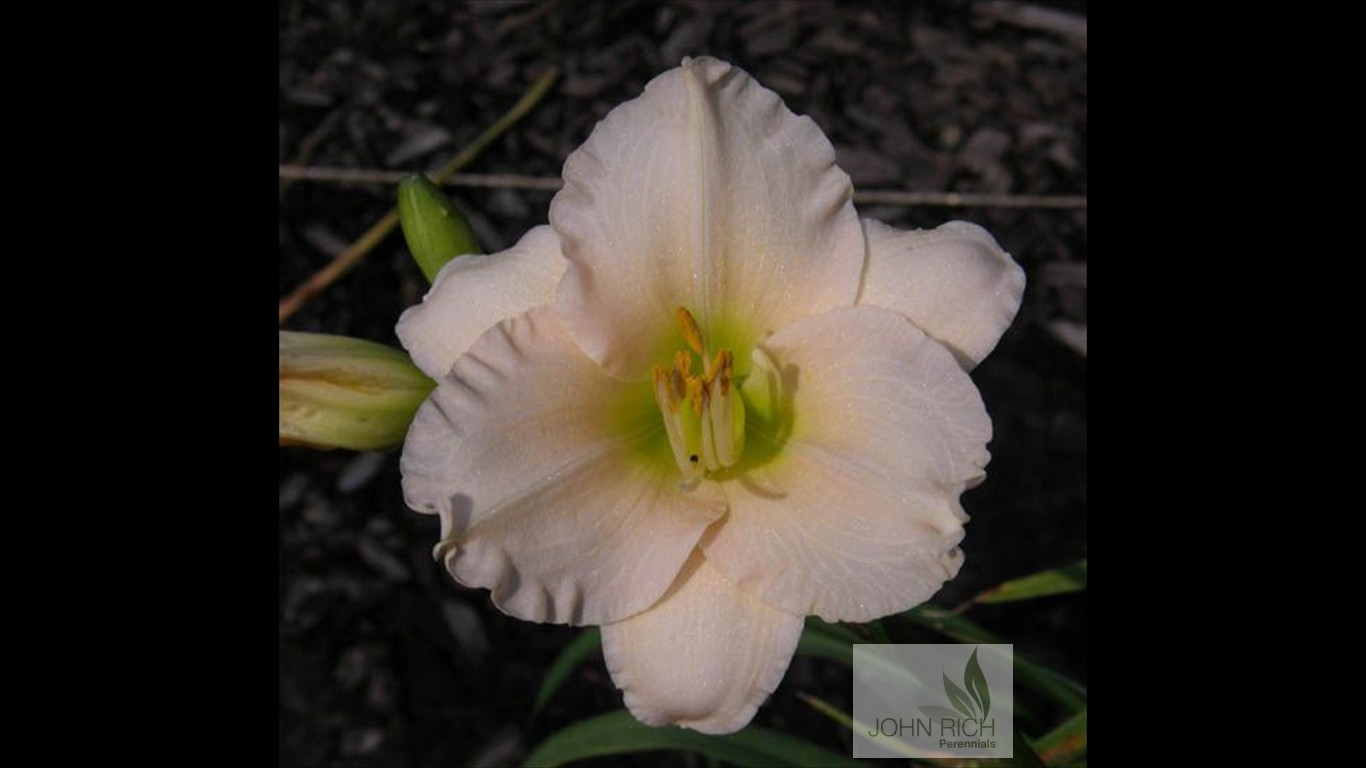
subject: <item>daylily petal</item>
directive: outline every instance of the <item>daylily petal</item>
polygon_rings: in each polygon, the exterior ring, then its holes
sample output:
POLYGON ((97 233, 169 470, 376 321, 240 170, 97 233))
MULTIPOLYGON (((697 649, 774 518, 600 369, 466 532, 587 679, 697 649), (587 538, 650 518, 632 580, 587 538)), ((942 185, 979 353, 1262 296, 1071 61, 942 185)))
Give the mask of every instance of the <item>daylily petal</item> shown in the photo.
POLYGON ((418 367, 429 376, 439 380, 480 335, 500 321, 553 301, 556 286, 567 265, 560 252, 558 237, 549 226, 539 226, 529 231, 510 249, 491 255, 469 255, 455 258, 444 266, 421 303, 410 308, 402 314, 396 329, 398 336, 418 367))
POLYGON ((700 57, 653 79, 640 97, 613 109, 564 165, 565 186, 552 201, 549 215, 571 264, 557 294, 557 308, 580 347, 617 377, 648 377, 651 364, 668 363, 680 343, 674 323, 676 306, 688 307, 715 348, 749 349, 758 338, 802 316, 855 302, 864 255, 863 235, 850 201, 852 192, 848 176, 836 166, 833 148, 811 118, 792 115, 778 96, 726 62, 700 57))
POLYGON ((983 227, 956 220, 930 230, 898 230, 874 220, 862 220, 868 245, 868 259, 858 304, 883 307, 903 313, 930 336, 949 347, 966 370, 970 370, 990 353, 1019 310, 1025 284, 1024 271, 983 227))
POLYGON ((648 407, 653 405, 648 387, 612 380, 574 345, 547 306, 495 325, 459 358, 418 413, 409 432, 401 463, 405 496, 410 508, 441 514, 443 541, 436 549, 457 581, 469 586, 487 587, 500 610, 526 620, 591 625, 618 620, 650 607, 667 590, 706 527, 725 511, 719 493, 680 492, 673 466, 656 466, 639 445, 661 431, 657 410, 639 412, 652 418, 632 425, 612 410, 640 394, 648 407))
POLYGON ((763 342, 745 391, 747 396, 775 370, 789 423, 753 424, 746 460, 755 463, 725 485, 730 515, 703 538, 702 546, 710 564, 770 605, 798 614, 816 614, 828 620, 864 621, 904 610, 928 599, 960 566, 963 513, 958 494, 983 479, 992 427, 975 386, 947 349, 895 312, 869 307, 840 308, 795 323, 763 342))
POLYGON ((644 613, 601 627, 606 665, 616 685, 624 691, 625 703, 636 718, 647 725, 674 724, 713 734, 735 732, 749 723, 759 706, 780 683, 802 633, 804 618, 771 607, 737 588, 697 553, 688 561, 674 586, 658 604, 644 613))

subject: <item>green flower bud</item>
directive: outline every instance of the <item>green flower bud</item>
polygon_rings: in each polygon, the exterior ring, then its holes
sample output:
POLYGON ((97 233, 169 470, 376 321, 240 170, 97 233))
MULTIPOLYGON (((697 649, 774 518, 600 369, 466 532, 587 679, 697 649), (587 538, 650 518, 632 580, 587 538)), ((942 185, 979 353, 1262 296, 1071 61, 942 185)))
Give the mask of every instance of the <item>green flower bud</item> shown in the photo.
POLYGON ((358 450, 377 450, 401 444, 418 407, 436 384, 415 367, 405 352, 377 343, 342 336, 279 331, 279 445, 301 445, 320 449, 343 448, 358 450))
POLYGON ((398 187, 398 210, 400 224, 411 254, 429 281, 433 281, 443 265, 459 255, 479 253, 479 248, 466 222, 454 205, 441 190, 424 176, 414 175, 403 180, 398 187))

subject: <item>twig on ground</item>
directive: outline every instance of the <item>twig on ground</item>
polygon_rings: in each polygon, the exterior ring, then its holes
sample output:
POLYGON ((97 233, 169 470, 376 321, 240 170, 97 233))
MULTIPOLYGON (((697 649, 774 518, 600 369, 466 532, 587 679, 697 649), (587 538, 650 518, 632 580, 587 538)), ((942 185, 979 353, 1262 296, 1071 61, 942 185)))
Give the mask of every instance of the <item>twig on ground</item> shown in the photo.
MULTIPOLYGON (((900 190, 865 190, 854 192, 854 203, 866 204, 917 206, 1026 208, 1087 208, 1085 195, 1026 195, 904 191, 900 190)), ((292 180, 355 185, 393 185, 402 180, 408 173, 393 171, 288 165, 279 165, 279 178, 292 180)), ((446 186, 485 188, 503 188, 553 192, 561 188, 560 178, 504 174, 452 174, 443 181, 446 186)))
MULTIPOLYGON (((396 211, 392 209, 363 234, 350 246, 288 295, 279 303, 279 321, 281 325, 312 297, 333 283, 355 265, 387 236, 397 225, 398 219, 396 211)), ((434 183, 440 184, 471 162, 490 144, 526 115, 546 94, 558 76, 558 69, 552 68, 535 81, 514 106, 444 166, 429 175, 434 183)))
MULTIPOLYGON (((323 140, 332 132, 339 123, 346 110, 345 105, 333 109, 323 119, 301 142, 294 162, 299 165, 305 165, 309 163, 314 153, 323 140)), ((288 190, 294 180, 282 175, 279 187, 279 200, 283 201, 288 190)))
MULTIPOLYGON (((405 172, 368 169, 357 169, 292 165, 279 165, 279 178, 284 179, 347 185, 380 185, 387 186, 396 184, 409 174, 405 172)), ((450 176, 444 182, 446 186, 501 188, 556 191, 562 186, 559 177, 542 177, 511 174, 488 174, 458 173, 450 176)))
POLYGON ((994 0, 978 6, 974 9, 982 16, 1025 29, 1052 33, 1075 44, 1085 51, 1087 42, 1087 17, 1065 11, 1031 4, 994 0))

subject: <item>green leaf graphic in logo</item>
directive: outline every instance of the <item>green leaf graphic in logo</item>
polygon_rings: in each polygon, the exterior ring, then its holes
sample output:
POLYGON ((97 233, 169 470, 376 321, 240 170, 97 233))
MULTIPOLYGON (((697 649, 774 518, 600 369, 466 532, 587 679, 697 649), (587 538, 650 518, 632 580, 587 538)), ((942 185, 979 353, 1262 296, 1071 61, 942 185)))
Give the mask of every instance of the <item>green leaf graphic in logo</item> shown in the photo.
POLYGON ((984 720, 989 712, 990 702, 990 693, 986 679, 977 658, 977 649, 975 648, 966 666, 964 676, 964 686, 977 704, 984 720))
POLYGON ((949 679, 945 673, 943 680, 945 691, 948 696, 953 707, 963 714, 964 717, 971 719, 976 719, 973 710, 973 705, 966 693, 949 679))

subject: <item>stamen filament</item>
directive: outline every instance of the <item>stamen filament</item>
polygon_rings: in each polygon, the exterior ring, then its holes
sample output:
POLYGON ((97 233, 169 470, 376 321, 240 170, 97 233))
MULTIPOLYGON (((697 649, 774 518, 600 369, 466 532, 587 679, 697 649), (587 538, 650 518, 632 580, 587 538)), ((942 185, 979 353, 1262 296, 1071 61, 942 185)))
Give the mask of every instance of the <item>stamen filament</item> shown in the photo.
POLYGON ((672 451, 677 465, 684 476, 684 485, 691 485, 700 480, 702 475, 702 468, 698 457, 688 452, 687 442, 685 438, 680 397, 676 393, 672 380, 677 373, 677 369, 673 370, 674 377, 657 365, 653 370, 654 375, 656 400, 660 408, 672 451))
POLYGON ((656 400, 659 405, 675 460, 684 478, 684 486, 695 485, 706 473, 732 466, 741 458, 744 445, 744 405, 733 383, 733 353, 729 350, 721 350, 713 357, 708 357, 705 341, 696 320, 686 308, 678 307, 675 312, 677 324, 690 349, 701 357, 702 376, 692 375, 693 357, 685 350, 676 351, 671 369, 656 366, 653 370, 656 400))
POLYGON ((733 356, 727 349, 718 354, 719 363, 716 373, 716 382, 712 385, 713 398, 710 410, 710 427, 717 463, 723 467, 734 466, 743 451, 744 428, 743 423, 744 410, 742 403, 737 409, 738 391, 733 394, 732 381, 733 356))

